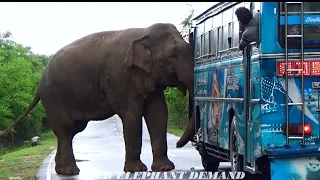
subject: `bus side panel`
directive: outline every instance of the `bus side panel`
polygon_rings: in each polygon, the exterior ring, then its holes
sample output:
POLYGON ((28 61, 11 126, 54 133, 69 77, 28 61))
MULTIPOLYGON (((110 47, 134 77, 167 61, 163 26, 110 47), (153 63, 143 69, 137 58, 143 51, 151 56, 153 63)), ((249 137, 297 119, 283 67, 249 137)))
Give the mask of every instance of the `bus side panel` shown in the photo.
POLYGON ((290 158, 274 159, 271 163, 272 180, 290 180, 288 179, 297 180, 319 180, 320 178, 320 156, 313 156, 309 157, 302 157, 290 158))
MULTIPOLYGON (((225 102, 223 106, 224 106, 222 123, 220 128, 224 130, 221 133, 219 141, 222 142, 221 147, 225 149, 229 149, 229 118, 228 109, 233 108, 235 112, 235 116, 237 124, 238 135, 237 137, 239 145, 238 149, 240 154, 244 154, 245 136, 245 127, 244 110, 243 103, 239 102, 229 103, 230 102, 225 102)), ((239 66, 242 60, 240 59, 238 59, 233 61, 236 62, 237 60, 237 65, 233 66, 229 66, 225 71, 226 75, 225 76, 225 91, 224 96, 227 98, 243 98, 244 92, 244 74, 242 65, 239 66)))
MULTIPOLYGON (((194 76, 194 80, 195 84, 194 85, 195 89, 194 93, 195 97, 211 97, 209 96, 210 92, 210 82, 208 74, 209 72, 205 71, 207 72, 195 72, 194 76)), ((202 129, 202 132, 201 141, 208 143, 208 140, 206 135, 208 133, 205 131, 207 126, 208 112, 208 106, 209 102, 205 101, 196 101, 195 104, 195 106, 199 106, 200 114, 200 121, 202 129)))
MULTIPOLYGON (((235 111, 235 116, 237 120, 238 130, 239 134, 238 138, 240 155, 244 153, 244 149, 245 121, 243 118, 243 105, 241 102, 229 103, 221 101, 219 102, 198 101, 196 105, 199 105, 202 131, 202 141, 211 145, 218 146, 225 149, 229 149, 229 118, 228 109, 232 107, 235 111)), ((228 61, 210 65, 215 67, 210 68, 211 70, 203 72, 196 72, 195 75, 196 86, 195 96, 198 97, 225 98, 243 98, 243 91, 244 85, 243 70, 241 65, 241 59, 228 61), (230 68, 223 68, 228 66, 230 68)))

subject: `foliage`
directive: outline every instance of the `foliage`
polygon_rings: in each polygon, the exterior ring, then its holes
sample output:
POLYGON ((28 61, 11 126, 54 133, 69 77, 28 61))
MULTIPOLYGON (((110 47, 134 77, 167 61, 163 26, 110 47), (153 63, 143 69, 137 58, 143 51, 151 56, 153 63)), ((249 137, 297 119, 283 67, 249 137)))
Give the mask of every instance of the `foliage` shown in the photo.
MULTIPOLYGON (((4 130, 18 117, 19 117, 32 101, 35 92, 38 86, 42 71, 44 67, 52 56, 34 54, 31 50, 31 47, 25 46, 16 42, 11 39, 11 32, 0 33, 0 130, 4 130)), ((39 103, 23 121, 19 122, 10 137, 0 139, 0 151, 9 145, 19 145, 23 144, 24 140, 31 138, 33 136, 38 135, 43 131, 42 120, 44 117, 44 112, 42 107, 39 103)))
POLYGON ((183 27, 184 28, 190 28, 192 24, 191 20, 192 20, 194 13, 194 9, 192 9, 189 11, 189 15, 186 17, 184 19, 181 23, 181 24, 183 27))
POLYGON ((180 129, 184 129, 185 126, 188 121, 188 117, 189 111, 188 106, 189 100, 188 102, 189 95, 183 96, 180 91, 176 88, 168 88, 165 90, 165 94, 168 107, 169 117, 169 125, 173 126, 176 128, 180 129))

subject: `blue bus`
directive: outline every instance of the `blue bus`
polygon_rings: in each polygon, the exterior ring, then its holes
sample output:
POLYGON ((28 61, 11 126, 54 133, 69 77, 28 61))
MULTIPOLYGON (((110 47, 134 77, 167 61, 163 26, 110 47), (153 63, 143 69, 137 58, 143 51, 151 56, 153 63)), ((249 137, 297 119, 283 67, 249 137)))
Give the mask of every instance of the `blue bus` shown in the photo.
POLYGON ((193 19, 193 26, 190 30, 190 40, 194 48, 194 95, 193 108, 196 115, 195 121, 201 124, 195 136, 196 142, 194 143, 201 156, 203 166, 208 171, 217 171, 220 162, 231 162, 232 171, 244 171, 254 179, 291 180, 320 180, 320 128, 319 124, 320 106, 320 2, 219 2, 193 19), (259 42, 253 42, 245 48, 243 52, 239 52, 238 47, 241 38, 240 27, 235 11, 238 7, 246 7, 253 13, 260 13, 259 36, 259 42))

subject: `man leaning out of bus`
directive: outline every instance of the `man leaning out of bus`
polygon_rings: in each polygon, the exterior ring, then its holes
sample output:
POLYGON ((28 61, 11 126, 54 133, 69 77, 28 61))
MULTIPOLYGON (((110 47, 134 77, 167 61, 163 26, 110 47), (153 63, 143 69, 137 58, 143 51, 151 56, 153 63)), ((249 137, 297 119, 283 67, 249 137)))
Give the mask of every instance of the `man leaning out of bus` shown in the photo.
MULTIPOLYGON (((244 7, 239 7, 235 12, 239 22, 240 22, 240 26, 244 27, 241 40, 239 46, 239 50, 243 51, 245 47, 251 43, 251 42, 255 42, 259 43, 259 29, 260 13, 258 12, 253 15, 250 11, 250 10, 244 7)), ((241 28, 240 29, 241 32, 241 28)))

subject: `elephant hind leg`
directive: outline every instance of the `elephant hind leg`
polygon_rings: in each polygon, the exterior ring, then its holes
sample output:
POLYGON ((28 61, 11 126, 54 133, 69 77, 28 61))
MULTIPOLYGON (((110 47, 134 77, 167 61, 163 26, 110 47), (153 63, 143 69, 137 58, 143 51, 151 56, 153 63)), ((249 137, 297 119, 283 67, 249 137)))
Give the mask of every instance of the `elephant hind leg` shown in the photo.
POLYGON ((79 174, 80 170, 77 166, 76 163, 73 151, 72 145, 72 141, 75 135, 80 132, 84 130, 86 128, 88 121, 75 121, 71 120, 68 116, 57 115, 51 116, 47 112, 47 116, 51 123, 52 121, 52 129, 55 134, 57 137, 58 142, 58 146, 55 161, 56 161, 56 165, 55 169, 57 174, 66 175, 75 175, 79 174))

